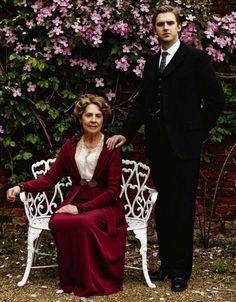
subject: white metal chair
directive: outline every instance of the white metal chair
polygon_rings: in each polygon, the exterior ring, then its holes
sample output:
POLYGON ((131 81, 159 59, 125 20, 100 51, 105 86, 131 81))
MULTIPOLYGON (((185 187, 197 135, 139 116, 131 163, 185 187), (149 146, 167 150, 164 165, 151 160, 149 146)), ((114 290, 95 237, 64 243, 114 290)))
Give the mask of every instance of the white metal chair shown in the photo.
MULTIPOLYGON (((147 226, 150 215, 157 198, 158 193, 156 190, 149 188, 145 185, 149 177, 150 171, 148 166, 140 162, 126 160, 122 160, 122 181, 120 197, 124 199, 125 203, 126 217, 128 225, 127 231, 133 230, 135 236, 140 242, 140 252, 142 259, 142 269, 147 285, 152 288, 156 287, 154 283, 151 282, 148 272, 147 265, 147 226)), ((63 201, 66 189, 72 185, 70 177, 67 177, 55 185, 53 192, 48 193, 42 192, 34 194, 24 192, 20 193, 20 199, 24 204, 25 212, 29 222, 28 231, 28 251, 26 267, 22 280, 18 282, 17 286, 22 286, 26 283, 30 273, 31 268, 44 268, 57 266, 56 264, 39 266, 35 264, 37 255, 48 255, 44 253, 40 253, 39 249, 40 235, 43 230, 49 230, 48 223, 50 218, 58 203, 63 201)), ((49 159, 37 162, 32 165, 32 172, 34 177, 37 178, 41 175, 43 175, 49 170, 50 166, 54 163, 55 159, 49 159)), ((136 267, 128 266, 128 267, 137 269, 136 267)))

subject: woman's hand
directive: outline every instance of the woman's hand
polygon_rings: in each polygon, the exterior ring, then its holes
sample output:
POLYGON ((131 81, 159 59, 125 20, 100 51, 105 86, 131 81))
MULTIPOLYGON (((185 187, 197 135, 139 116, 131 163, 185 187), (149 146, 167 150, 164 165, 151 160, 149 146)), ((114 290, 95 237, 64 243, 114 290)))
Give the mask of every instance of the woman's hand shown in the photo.
POLYGON ((77 207, 74 205, 69 204, 67 205, 66 205, 60 208, 55 212, 58 213, 64 213, 73 214, 77 214, 79 213, 77 207))
POLYGON ((15 186, 13 187, 9 189, 8 188, 7 195, 7 200, 11 201, 9 202, 14 202, 16 199, 17 195, 19 195, 20 191, 21 191, 20 186, 15 186))
POLYGON ((123 135, 115 135, 107 139, 106 143, 109 150, 116 148, 117 148, 123 145, 127 140, 123 135))

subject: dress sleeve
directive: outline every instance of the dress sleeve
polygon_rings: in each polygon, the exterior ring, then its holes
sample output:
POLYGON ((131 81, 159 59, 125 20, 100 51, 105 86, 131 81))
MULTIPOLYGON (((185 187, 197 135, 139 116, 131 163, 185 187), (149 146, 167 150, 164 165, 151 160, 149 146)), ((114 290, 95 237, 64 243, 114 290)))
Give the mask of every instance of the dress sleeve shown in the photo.
POLYGON ((112 154, 108 162, 106 167, 107 171, 107 183, 106 190, 99 195, 98 195, 94 198, 86 203, 83 204, 83 207, 84 211, 88 211, 107 206, 119 196, 121 183, 121 157, 120 150, 118 149, 113 149, 115 150, 111 150, 112 154))

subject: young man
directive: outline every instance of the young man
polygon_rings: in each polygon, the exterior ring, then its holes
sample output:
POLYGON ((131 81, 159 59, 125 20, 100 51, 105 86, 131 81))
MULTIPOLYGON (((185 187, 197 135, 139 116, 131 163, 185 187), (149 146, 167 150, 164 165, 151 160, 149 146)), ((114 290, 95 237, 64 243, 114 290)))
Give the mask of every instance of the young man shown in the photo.
POLYGON ((159 247, 159 256, 161 264, 158 270, 150 273, 151 279, 155 281, 171 278, 171 291, 182 291, 187 288, 192 269, 194 219, 195 213, 195 195, 198 181, 200 157, 202 140, 215 125, 224 103, 224 97, 221 86, 206 53, 200 50, 180 42, 179 35, 181 28, 178 11, 170 6, 160 6, 153 16, 153 28, 158 37, 161 48, 159 52, 147 60, 145 67, 139 94, 132 107, 125 122, 120 134, 112 137, 107 142, 109 148, 119 147, 127 141, 131 140, 141 125, 145 123, 145 137, 146 149, 152 176, 155 185, 159 193, 156 209, 156 225, 159 247))

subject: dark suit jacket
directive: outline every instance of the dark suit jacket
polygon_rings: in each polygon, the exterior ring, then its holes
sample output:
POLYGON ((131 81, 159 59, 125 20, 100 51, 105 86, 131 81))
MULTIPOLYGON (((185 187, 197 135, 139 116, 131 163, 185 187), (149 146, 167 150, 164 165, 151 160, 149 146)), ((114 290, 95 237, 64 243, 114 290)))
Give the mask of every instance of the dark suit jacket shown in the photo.
POLYGON ((109 150, 105 143, 102 150, 98 159, 97 165, 94 172, 93 179, 98 181, 98 186, 94 188, 90 188, 86 186, 82 186, 78 183, 81 178, 75 160, 76 145, 80 138, 76 137, 72 139, 68 139, 62 147, 55 162, 46 174, 37 179, 27 181, 23 183, 25 192, 33 192, 46 191, 52 188, 63 176, 70 176, 72 180, 72 186, 70 191, 63 202, 58 208, 67 204, 76 204, 83 203, 83 207, 87 212, 101 208, 107 207, 109 210, 107 217, 107 225, 109 234, 117 231, 119 226, 126 226, 123 201, 119 199, 119 197, 121 182, 121 155, 119 149, 109 150))
MULTIPOLYGON (((221 85, 210 62, 208 55, 203 51, 185 44, 181 42, 180 46, 174 56, 165 69, 162 78, 161 92, 162 98, 162 114, 165 127, 171 146, 177 155, 183 159, 188 159, 200 157, 201 146, 202 140, 215 125, 224 103, 224 97, 221 85)), ((155 125, 151 116, 153 104, 156 100, 156 81, 160 76, 158 69, 160 52, 147 60, 145 66, 139 94, 136 98, 121 132, 128 140, 132 139, 140 126, 144 123, 145 127, 146 144, 150 150, 154 139, 152 130, 155 125)))

